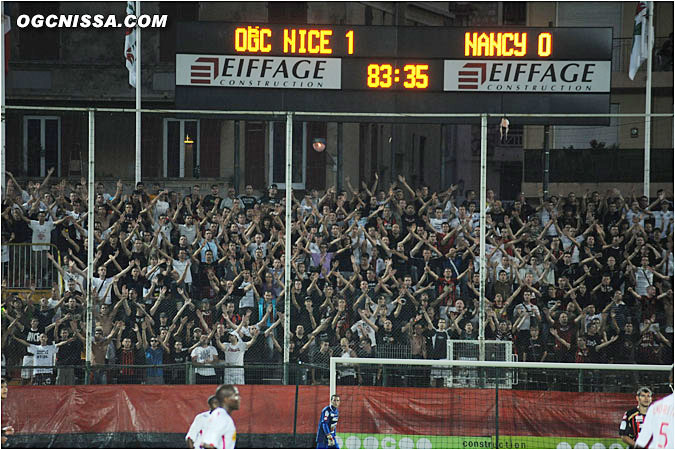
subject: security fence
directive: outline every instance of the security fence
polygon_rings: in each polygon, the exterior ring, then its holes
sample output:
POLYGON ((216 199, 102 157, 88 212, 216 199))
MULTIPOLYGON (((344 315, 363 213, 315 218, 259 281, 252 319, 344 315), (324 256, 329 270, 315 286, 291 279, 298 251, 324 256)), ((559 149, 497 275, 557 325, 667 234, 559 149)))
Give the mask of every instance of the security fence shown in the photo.
MULTIPOLYGON (((2 375, 12 380, 12 385, 32 385, 39 386, 62 385, 71 386, 88 384, 95 385, 119 384, 176 385, 203 384, 225 384, 282 385, 285 365, 279 363, 275 364, 258 364, 232 365, 222 362, 214 364, 198 364, 191 362, 168 364, 111 364, 87 366, 84 361, 80 364, 43 365, 35 366, 32 361, 19 366, 9 365, 3 366, 2 375)), ((318 365, 299 362, 288 365, 289 384, 308 385, 328 385, 328 364, 318 365)))
MULTIPOLYGON (((613 114, 588 116, 594 127, 584 124, 584 115, 573 115, 576 126, 553 125, 548 147, 541 126, 528 125, 529 114, 510 115, 510 128, 501 126, 502 114, 370 115, 366 124, 361 116, 325 114, 316 118, 289 112, 143 110, 142 185, 128 181, 137 167, 133 155, 133 116, 125 109, 10 106, 5 109, 8 128, 27 132, 8 135, 8 197, 19 206, 26 193, 34 204, 43 197, 58 223, 49 252, 35 248, 28 233, 16 233, 3 258, 3 284, 14 289, 57 288, 59 298, 47 299, 44 306, 7 296, 3 313, 3 337, 14 335, 36 346, 44 330, 50 342, 59 340, 65 327, 68 340, 100 331, 111 340, 130 338, 132 346, 158 338, 172 351, 178 342, 188 350, 205 335, 221 361, 226 361, 224 347, 245 345, 244 364, 262 364, 260 371, 244 371, 245 382, 257 383, 324 382, 324 362, 331 356, 436 359, 448 358, 443 339, 479 342, 498 338, 510 342, 518 360, 621 362, 672 364, 673 322, 665 310, 672 301, 671 203, 668 189, 637 198, 638 186, 617 184, 625 173, 598 168, 602 160, 615 169, 622 158, 630 159, 631 181, 635 181, 642 149, 622 151, 623 142, 642 132, 643 114, 613 114), (548 171, 543 162, 535 167, 529 154, 552 148, 566 149, 549 154, 548 181, 574 184, 539 190, 539 177, 548 171), (602 283, 612 251, 631 272, 602 283), (83 209, 93 192, 93 246, 84 245, 88 225, 83 209), (648 294, 647 269, 640 273, 641 256, 648 256, 656 294, 648 294), (296 372, 278 365, 283 361, 317 365, 319 369, 296 372), (559 332, 563 315, 573 324, 562 352, 559 332), (593 191, 579 183, 590 180, 611 183, 614 189, 593 191), (626 248, 607 250, 615 224, 626 248), (87 178, 85 151, 88 147, 95 156, 90 165, 96 179, 87 178), (91 322, 86 323, 88 287, 93 287, 91 322), (79 278, 92 262, 93 279, 79 278), (392 124, 385 121, 410 119, 415 125, 392 124), (292 185, 285 193, 285 167, 292 185), (83 286, 66 290, 72 278, 83 286), (35 330, 29 322, 32 317, 40 318, 35 330)), ((16 382, 27 347, 12 340, 4 342, 3 352, 16 382)), ((672 142, 672 113, 653 114, 654 140, 672 142)), ((668 152, 654 150, 651 164, 654 187, 667 182, 668 152)), ((406 385, 405 377, 389 369, 361 376, 362 382, 406 385)), ((110 383, 148 373, 138 368, 133 373, 104 371, 110 383)), ((98 362, 121 363, 114 349, 99 348, 98 362)), ((211 376, 198 368, 184 373, 191 384, 211 376)), ((165 367, 164 382, 184 379, 179 368, 165 367)), ((230 372, 220 365, 215 376, 223 381, 230 372)), ((36 208, 22 207, 31 216, 36 208)))
MULTIPOLYGON (((497 389, 497 381, 501 390, 631 393, 639 386, 650 386, 656 392, 669 393, 667 367, 662 370, 616 370, 611 366, 589 369, 579 365, 579 369, 567 368, 557 368, 554 364, 547 368, 517 367, 504 368, 466 365, 471 363, 467 359, 457 359, 465 365, 452 367, 444 361, 434 365, 417 366, 410 364, 393 365, 369 362, 367 358, 354 358, 351 369, 344 360, 336 370, 336 386, 351 386, 449 388, 468 388, 497 389)), ((240 366, 223 363, 203 365, 188 361, 184 363, 149 365, 151 364, 112 364, 87 366, 86 364, 45 366, 25 365, 3 367, 3 376, 13 379, 12 385, 35 385, 39 386, 60 385, 71 386, 89 384, 95 385, 126 384, 163 385, 235 384, 240 385, 283 385, 284 365, 280 363, 272 364, 245 364, 240 366)), ((329 365, 297 362, 288 366, 290 385, 329 385, 329 365)))

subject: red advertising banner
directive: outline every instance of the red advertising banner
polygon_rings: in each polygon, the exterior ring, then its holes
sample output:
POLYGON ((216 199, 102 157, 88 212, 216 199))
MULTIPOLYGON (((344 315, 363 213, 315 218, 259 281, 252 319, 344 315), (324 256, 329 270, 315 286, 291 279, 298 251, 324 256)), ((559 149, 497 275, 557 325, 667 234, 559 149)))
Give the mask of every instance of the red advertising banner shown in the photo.
MULTIPOLYGON (((2 403, 2 423, 12 425, 18 433, 52 434, 69 433, 140 432, 173 433, 186 432, 194 416, 207 408, 206 399, 216 390, 214 385, 183 385, 161 386, 131 385, 99 385, 95 386, 10 387, 8 399, 2 403)), ((493 435, 495 427, 495 391, 487 389, 432 389, 410 388, 347 387, 337 389, 342 395, 339 432, 343 433, 484 436, 493 435)), ((500 390, 499 395, 499 432, 504 435, 543 436, 616 437, 618 426, 624 411, 634 405, 636 399, 630 394, 584 393, 500 390)), ((239 433, 266 434, 293 433, 295 386, 247 386, 239 386, 241 397, 241 409, 233 414, 239 433)), ((328 388, 324 386, 301 386, 299 390, 297 428, 298 434, 315 432, 319 412, 328 402, 328 388)))

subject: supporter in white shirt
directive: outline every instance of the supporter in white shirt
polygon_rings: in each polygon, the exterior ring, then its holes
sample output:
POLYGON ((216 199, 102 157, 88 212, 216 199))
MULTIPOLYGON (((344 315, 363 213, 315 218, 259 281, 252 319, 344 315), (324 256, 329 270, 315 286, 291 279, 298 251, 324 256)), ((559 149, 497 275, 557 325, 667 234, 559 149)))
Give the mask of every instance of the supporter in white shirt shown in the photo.
POLYGON ((33 369, 33 384, 40 385, 45 385, 54 384, 53 375, 53 368, 58 347, 70 342, 74 339, 72 338, 62 341, 57 344, 50 343, 47 334, 41 333, 39 338, 41 343, 38 345, 33 344, 15 336, 14 339, 27 347, 27 351, 33 355, 32 361, 33 369))
POLYGON ((648 410, 636 441, 636 448, 673 448, 675 443, 674 397, 672 393, 666 397, 653 403, 648 410))
POLYGON ((628 222, 629 226, 631 226, 636 222, 640 224, 640 226, 644 227, 644 221, 648 216, 647 214, 639 209, 639 204, 636 200, 631 203, 631 208, 627 210, 625 215, 628 222), (634 217, 637 217, 637 220, 634 220, 634 217))
POLYGON ((45 334, 42 334, 40 338, 41 342, 40 345, 36 345, 32 344, 27 347, 28 352, 33 354, 33 366, 41 366, 33 368, 33 375, 40 373, 52 373, 52 368, 49 366, 53 366, 55 360, 56 348, 56 344, 47 344, 48 340, 45 334))
MULTIPOLYGON (((29 228, 32 230, 32 244, 51 244, 51 233, 58 224, 50 219, 46 221, 46 212, 41 210, 38 214, 38 220, 31 220, 25 219, 28 223, 29 228)), ((48 245, 35 245, 31 247, 33 251, 48 251, 51 247, 48 245)), ((62 218, 59 223, 63 221, 62 218)))
MULTIPOLYGON (((374 329, 362 318, 362 319, 353 324, 351 328, 352 333, 357 333, 359 337, 359 340, 368 339, 373 347, 376 345, 376 334, 374 329)), ((393 304, 387 305, 382 306, 387 309, 389 315, 391 310, 390 306, 392 307, 396 306, 392 303, 393 304)))
POLYGON ((457 208, 454 203, 452 199, 449 199, 446 203, 443 212, 445 217, 450 217, 457 214, 457 208))
POLYGON ((98 296, 103 298, 102 299, 105 304, 111 304, 112 302, 109 286, 114 281, 114 277, 106 278, 107 270, 106 266, 98 266, 98 278, 93 278, 91 283, 98 296))
POLYGON ((263 253, 263 257, 267 257, 267 243, 263 241, 264 236, 260 233, 256 233, 254 237, 254 242, 248 245, 247 250, 252 258, 255 258, 255 254, 256 250, 260 248, 263 253))
POLYGON ((649 265, 649 258, 644 255, 641 259, 641 266, 634 268, 635 287, 635 291, 641 296, 647 295, 647 289, 654 284, 654 279, 655 273, 649 265))
POLYGON ((192 284, 192 277, 190 267, 191 262, 188 255, 186 250, 180 249, 178 255, 178 259, 172 261, 173 269, 177 272, 179 281, 182 278, 184 283, 188 285, 188 286, 192 284))
POLYGON ((209 410, 200 413, 196 415, 185 437, 189 449, 190 448, 200 448, 202 442, 203 432, 205 428, 211 412, 216 409, 219 405, 215 395, 213 395, 208 398, 207 402, 209 407, 209 410))
MULTIPOLYGON (((149 283, 152 285, 153 281, 157 280, 160 275, 162 271, 159 268, 158 262, 158 258, 156 254, 151 254, 148 265, 146 267, 146 277, 149 283)), ((143 297, 147 297, 150 291, 147 287, 143 287, 143 297)))
POLYGON ((238 288, 240 290, 244 292, 240 299, 239 303, 239 307, 240 311, 244 308, 253 308, 256 302, 257 291, 254 284, 251 278, 250 270, 245 268, 242 273, 242 281, 238 288))
POLYGON ((2 243, 1 248, 0 261, 2 264, 9 263, 10 259, 10 252, 9 247, 7 244, 8 238, 4 232, 2 235, 2 243))
MULTIPOLYGON (((230 332, 228 336, 228 342, 222 343, 216 339, 216 344, 223 352, 226 366, 243 366, 245 353, 255 341, 259 332, 257 327, 254 327, 253 338, 247 342, 244 342, 239 334, 235 331, 230 332)), ((224 380, 226 384, 237 384, 241 385, 245 384, 244 370, 243 367, 225 367, 224 380)))
POLYGON ((440 206, 435 209, 434 216, 429 221, 432 228, 438 233, 442 233, 442 224, 447 223, 447 219, 443 215, 443 210, 440 206))
POLYGON ((200 344, 192 350, 191 355, 192 362, 199 366, 194 370, 197 376, 197 384, 210 384, 211 381, 215 381, 216 372, 214 368, 210 366, 218 362, 218 351, 209 342, 209 335, 203 334, 200 337, 200 344), (210 365, 207 367, 199 367, 201 365, 210 365))
POLYGON ((232 187, 228 188, 228 193, 226 197, 222 199, 219 208, 222 209, 227 208, 231 210, 236 202, 240 209, 244 209, 243 202, 238 198, 237 198, 235 189, 232 187))
POLYGON ((471 217, 471 220, 472 228, 476 228, 479 227, 480 219, 480 213, 481 212, 477 211, 477 206, 475 202, 473 202, 469 204, 469 209, 467 213, 467 215, 471 217))
POLYGON ((83 290, 86 285, 85 282, 85 277, 82 271, 78 270, 76 263, 71 259, 69 255, 63 255, 63 266, 59 265, 52 255, 48 252, 47 257, 59 273, 61 274, 66 291, 69 291, 76 287, 82 286, 78 289, 83 290), (76 284, 70 284, 72 279, 76 284))
POLYGON ((170 208, 170 204, 167 200, 167 194, 163 190, 158 196, 160 197, 156 202, 153 211, 153 219, 158 220, 160 216, 165 215, 170 208))
POLYGON ((197 235, 197 227, 194 223, 194 219, 192 215, 186 215, 184 219, 186 223, 182 224, 179 224, 177 228, 180 236, 185 236, 189 244, 193 243, 197 235))
POLYGON ((311 213, 312 209, 317 207, 317 203, 312 199, 311 195, 308 191, 301 201, 301 207, 305 214, 307 214, 311 213))
POLYGON ((203 433, 202 444, 203 448, 230 449, 234 449, 236 444, 236 427, 233 420, 230 415, 234 411, 239 409, 240 405, 240 397, 237 387, 230 385, 220 385, 216 391, 216 397, 221 407, 214 410, 210 415, 203 433))
POLYGON ((669 240, 667 244, 668 248, 662 251, 662 259, 664 262, 661 270, 663 274, 669 277, 673 277, 674 273, 674 267, 675 261, 673 249, 673 241, 669 240))
POLYGON ((65 290, 68 291, 78 290, 80 291, 84 289, 85 283, 85 278, 77 273, 66 271, 64 270, 62 273, 64 285, 65 285, 65 290))
POLYGON ((666 237, 669 233, 673 231, 673 211, 669 210, 670 205, 668 201, 664 200, 661 203, 661 211, 653 211, 652 214, 654 218, 654 228, 658 228, 662 231, 661 237, 666 237))
MULTIPOLYGON (((556 224, 556 228, 559 232, 561 243, 565 251, 569 251, 572 257, 571 262, 577 264, 580 260, 579 247, 573 243, 572 236, 576 235, 577 230, 573 228, 569 225, 565 225, 564 229, 562 231, 556 224)), ((584 242, 585 236, 582 234, 574 237, 574 241, 579 245, 584 242)))
POLYGON ((161 247, 164 238, 169 239, 174 225, 170 222, 165 214, 160 215, 158 220, 153 223, 152 226, 153 231, 161 230, 160 231, 161 234, 158 235, 157 241, 157 245, 161 247))
MULTIPOLYGON (((105 188, 104 183, 100 182, 96 184, 95 193, 97 195, 102 195, 103 198, 105 202, 111 201, 116 197, 106 192, 105 193, 105 188)), ((122 186, 121 181, 118 181, 118 187, 121 192, 122 186)))
MULTIPOLYGON (((85 217, 86 219, 88 212, 84 211, 82 203, 79 199, 72 202, 72 210, 66 212, 66 215, 72 218, 72 222, 81 222, 85 217)), ((77 227, 75 233, 77 239, 81 239, 81 235, 77 227)))
POLYGON ((504 250, 504 244, 499 244, 498 248, 486 242, 486 256, 487 254, 489 264, 497 265, 501 264, 501 261, 504 255, 508 255, 504 250))
MULTIPOLYGON (((516 259, 504 252, 502 254, 500 262, 497 265, 495 269, 495 275, 498 276, 501 271, 505 271, 508 277, 511 278, 511 269, 512 271, 511 261, 516 259)), ((489 260, 492 261, 492 258, 489 260)))

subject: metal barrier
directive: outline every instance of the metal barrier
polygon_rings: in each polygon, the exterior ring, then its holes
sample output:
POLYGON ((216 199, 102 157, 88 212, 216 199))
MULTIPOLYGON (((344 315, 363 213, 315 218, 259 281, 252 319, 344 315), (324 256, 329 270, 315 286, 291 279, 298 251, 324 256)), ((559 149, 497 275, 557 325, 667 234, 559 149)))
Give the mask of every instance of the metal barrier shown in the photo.
MULTIPOLYGON (((352 367, 356 377, 353 384, 363 386, 406 387, 429 387, 429 377, 449 380, 439 386, 432 383, 431 387, 445 388, 457 387, 494 388, 499 371, 499 389, 528 390, 551 390, 577 392, 633 392, 635 385, 666 386, 662 374, 655 372, 627 371, 619 373, 608 372, 602 375, 598 370, 572 370, 564 371, 553 369, 498 369, 487 367, 444 367, 442 362, 436 365, 426 367, 381 365, 377 362, 370 363, 367 358, 349 358, 356 364, 352 367)), ((231 366, 222 362, 211 365, 196 365, 188 361, 184 363, 153 365, 128 365, 118 364, 96 365, 88 367, 84 364, 75 365, 38 366, 28 365, 3 367, 3 376, 8 378, 10 384, 55 385, 111 384, 155 384, 160 385, 215 384, 258 385, 283 384, 284 363, 258 364, 246 364, 242 366, 231 366)), ((313 370, 331 370, 324 365, 300 363, 289 363, 289 385, 329 384, 329 378, 314 383, 313 370)), ((337 385, 344 385, 338 376, 337 385)))
MULTIPOLYGON (((223 362, 209 365, 195 364, 189 361, 183 363, 152 365, 137 364, 133 365, 113 364, 87 366, 84 362, 78 365, 37 366, 28 364, 3 366, 2 374, 13 384, 49 385, 116 384, 223 384, 282 384, 284 368, 283 363, 269 364, 246 364, 242 366, 229 365, 223 362)), ((319 368, 328 371, 328 367, 300 363, 289 365, 290 384, 311 385, 311 370, 319 368)), ((323 384, 328 384, 328 377, 323 384)))
POLYGON ((46 254, 51 253, 60 265, 61 259, 59 249, 53 244, 12 243, 7 245, 7 261, 2 262, 2 275, 3 287, 7 289, 30 289, 34 287, 37 290, 51 290, 55 282, 59 282, 59 287, 63 288, 61 274, 48 258, 46 254))

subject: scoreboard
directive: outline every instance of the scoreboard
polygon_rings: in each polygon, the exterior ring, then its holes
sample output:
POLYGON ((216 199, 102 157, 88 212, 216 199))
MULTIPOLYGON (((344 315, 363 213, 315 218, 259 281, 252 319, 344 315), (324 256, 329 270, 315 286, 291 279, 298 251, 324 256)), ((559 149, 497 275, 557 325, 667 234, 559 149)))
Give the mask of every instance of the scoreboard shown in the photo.
MULTIPOLYGON (((247 23, 188 22, 179 24, 177 39, 176 70, 176 104, 181 109, 375 113, 563 113, 608 113, 611 82, 612 28, 527 28, 523 27, 477 28, 255 24, 247 23)), ((606 124, 609 119, 550 118, 545 120, 530 118, 520 123, 585 124, 606 124)), ((424 122, 446 122, 450 120, 423 119, 424 122)), ((452 122, 472 122, 468 118, 452 122)))

